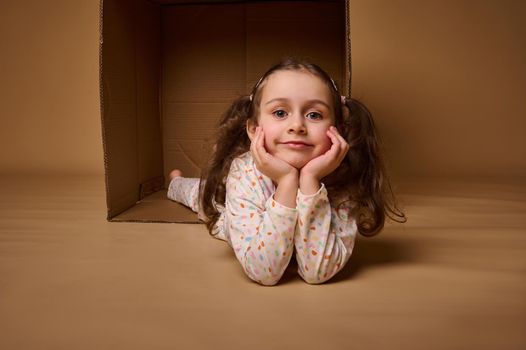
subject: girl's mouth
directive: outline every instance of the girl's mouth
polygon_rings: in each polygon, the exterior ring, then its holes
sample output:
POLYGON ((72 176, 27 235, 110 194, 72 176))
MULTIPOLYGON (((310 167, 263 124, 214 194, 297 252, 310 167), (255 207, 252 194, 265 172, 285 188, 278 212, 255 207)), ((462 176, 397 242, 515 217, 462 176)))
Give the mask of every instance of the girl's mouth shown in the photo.
POLYGON ((287 141, 289 142, 284 142, 283 144, 291 148, 296 149, 303 149, 307 148, 312 147, 312 145, 305 143, 301 141, 287 141))

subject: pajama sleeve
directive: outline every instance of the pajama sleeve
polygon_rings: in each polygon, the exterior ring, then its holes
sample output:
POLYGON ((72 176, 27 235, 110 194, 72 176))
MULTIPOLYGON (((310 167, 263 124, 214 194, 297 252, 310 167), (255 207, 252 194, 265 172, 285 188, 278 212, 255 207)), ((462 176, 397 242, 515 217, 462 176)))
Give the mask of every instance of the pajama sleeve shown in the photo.
POLYGON ((355 221, 349 214, 349 207, 344 206, 338 211, 330 205, 325 186, 322 184, 318 192, 312 195, 305 195, 298 191, 297 201, 298 217, 298 223, 294 240, 298 265, 298 273, 307 283, 316 284, 322 283, 328 280, 341 270, 350 258, 353 248, 357 229, 355 221))
POLYGON ((291 259, 294 248, 293 239, 298 214, 296 209, 286 207, 274 200, 274 195, 265 196, 262 190, 265 186, 263 177, 254 168, 236 159, 232 163, 231 169, 226 182, 225 228, 228 232, 227 236, 236 256, 249 278, 263 285, 274 285, 279 281, 291 259))

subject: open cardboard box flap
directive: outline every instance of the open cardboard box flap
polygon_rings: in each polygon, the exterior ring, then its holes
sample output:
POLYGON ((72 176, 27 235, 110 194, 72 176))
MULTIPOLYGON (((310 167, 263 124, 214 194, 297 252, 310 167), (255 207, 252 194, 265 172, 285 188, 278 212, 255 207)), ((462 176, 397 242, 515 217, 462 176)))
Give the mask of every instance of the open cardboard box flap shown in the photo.
POLYGON ((168 222, 198 222, 197 215, 187 208, 166 198, 169 171, 176 168, 181 169, 186 176, 197 177, 211 152, 211 142, 219 118, 236 97, 246 94, 265 71, 284 56, 295 56, 309 59, 326 69, 345 94, 350 77, 349 17, 347 1, 200 1, 101 0, 100 76, 102 128, 105 162, 108 221, 168 222))

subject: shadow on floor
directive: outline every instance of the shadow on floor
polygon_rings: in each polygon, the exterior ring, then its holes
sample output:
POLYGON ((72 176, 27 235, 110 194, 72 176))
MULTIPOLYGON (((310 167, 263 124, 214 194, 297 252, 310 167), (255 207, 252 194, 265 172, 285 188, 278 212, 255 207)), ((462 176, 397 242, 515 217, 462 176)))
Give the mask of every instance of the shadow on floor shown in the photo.
MULTIPOLYGON (((367 238, 363 237, 359 237, 356 242, 351 258, 344 268, 330 280, 324 283, 336 283, 355 278, 366 270, 401 263, 415 261, 417 260, 417 249, 413 243, 403 240, 386 239, 382 237, 367 238)), ((298 268, 297 262, 294 255, 278 284, 278 285, 285 284, 301 279, 297 272, 298 268)), ((236 256, 230 247, 226 246, 221 253, 221 257, 230 260, 236 260, 236 256)))
MULTIPOLYGON (((380 237, 376 238, 361 238, 357 240, 355 248, 349 261, 345 267, 329 281, 325 282, 326 284, 337 283, 356 278, 363 272, 367 270, 400 263, 415 261, 417 260, 417 256, 414 245, 407 243, 409 242, 398 240, 387 240, 380 237)), ((290 263, 285 272, 279 284, 285 284, 300 278, 297 272, 297 263, 295 257, 290 263)))
POLYGON ((415 261, 416 256, 414 247, 401 240, 388 240, 379 238, 362 238, 357 241, 352 255, 349 261, 345 267, 327 283, 335 283, 346 280, 355 278, 366 270, 379 267, 406 262, 415 261))

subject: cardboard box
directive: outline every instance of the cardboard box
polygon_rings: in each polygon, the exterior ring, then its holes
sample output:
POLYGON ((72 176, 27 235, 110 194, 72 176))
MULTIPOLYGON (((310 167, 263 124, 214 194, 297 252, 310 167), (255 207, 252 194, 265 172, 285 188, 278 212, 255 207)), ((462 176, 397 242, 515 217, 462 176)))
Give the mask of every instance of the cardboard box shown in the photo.
POLYGON ((187 208, 166 198, 169 171, 180 168, 186 176, 197 177, 211 150, 211 141, 218 119, 235 97, 248 94, 252 86, 267 69, 283 57, 289 55, 307 58, 325 68, 345 93, 350 81, 349 10, 347 1, 184 1, 152 0, 101 0, 100 78, 102 127, 108 214, 108 221, 171 222, 198 222, 196 215, 187 208))

